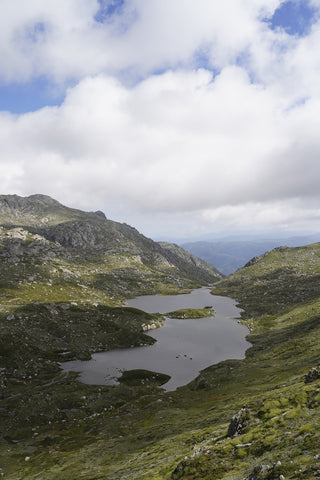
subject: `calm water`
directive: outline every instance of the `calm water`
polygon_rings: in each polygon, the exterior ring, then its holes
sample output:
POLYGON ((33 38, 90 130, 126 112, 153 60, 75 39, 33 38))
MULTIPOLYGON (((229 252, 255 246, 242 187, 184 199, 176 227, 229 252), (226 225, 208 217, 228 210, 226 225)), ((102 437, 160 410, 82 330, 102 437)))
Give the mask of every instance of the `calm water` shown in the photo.
POLYGON ((93 355, 91 361, 77 361, 67 362, 61 365, 65 371, 80 371, 80 380, 88 384, 101 384, 116 385, 122 370, 143 369, 169 374, 172 378, 162 387, 169 391, 186 384, 198 376, 199 371, 211 365, 227 359, 240 359, 244 357, 246 349, 251 345, 244 339, 249 330, 234 319, 240 316, 240 311, 235 305, 235 301, 229 298, 211 295, 209 288, 200 288, 188 294, 169 296, 142 296, 128 301, 125 305, 141 309, 150 313, 160 312, 164 313, 183 308, 201 308, 207 306, 213 306, 215 311, 215 317, 199 319, 167 319, 163 327, 147 333, 158 341, 154 345, 127 349, 118 349, 93 355))

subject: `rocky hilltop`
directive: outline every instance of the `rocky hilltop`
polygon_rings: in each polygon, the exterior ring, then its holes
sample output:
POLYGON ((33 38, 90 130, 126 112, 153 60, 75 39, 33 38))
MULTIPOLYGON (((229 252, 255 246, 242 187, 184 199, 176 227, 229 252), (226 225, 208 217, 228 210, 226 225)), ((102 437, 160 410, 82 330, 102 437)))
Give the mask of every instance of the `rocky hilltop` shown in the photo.
POLYGON ((79 220, 87 220, 91 217, 101 216, 101 212, 97 212, 87 213, 80 210, 70 208, 63 205, 56 200, 46 195, 39 194, 35 194, 27 197, 23 197, 16 195, 0 195, 0 224, 5 225, 30 225, 28 226, 55 225, 65 222, 79 220))

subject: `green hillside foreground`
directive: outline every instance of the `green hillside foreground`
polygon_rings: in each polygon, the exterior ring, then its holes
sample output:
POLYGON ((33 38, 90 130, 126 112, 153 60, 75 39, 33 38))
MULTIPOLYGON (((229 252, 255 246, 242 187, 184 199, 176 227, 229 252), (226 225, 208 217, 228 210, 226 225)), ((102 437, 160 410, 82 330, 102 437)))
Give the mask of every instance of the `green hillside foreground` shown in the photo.
POLYGON ((85 283, 86 274, 68 278, 65 271, 58 284, 40 261, 32 280, 27 266, 23 280, 14 277, 24 269, 15 266, 8 270, 12 276, 11 284, 2 284, 1 334, 2 342, 2 378, 0 465, 4 479, 64 479, 68 480, 137 479, 165 480, 186 479, 249 479, 308 479, 320 477, 320 382, 317 367, 320 356, 320 243, 306 247, 274 250, 216 285, 212 293, 236 297, 244 310, 243 321, 252 329, 248 339, 252 344, 244 360, 230 360, 206 369, 190 384, 175 391, 166 393, 155 383, 138 384, 124 383, 117 387, 90 386, 80 383, 74 374, 65 375, 58 369, 58 362, 70 358, 88 358, 92 352, 117 345, 140 344, 146 340, 141 328, 144 323, 161 322, 161 318, 115 305, 118 297, 114 296, 114 305, 107 303, 108 294, 90 279, 85 283), (43 285, 43 278, 54 286, 51 299, 45 298, 47 290, 43 285), (314 367, 309 382, 305 384, 305 375, 314 367), (95 306, 89 298, 95 293, 95 306), (32 301, 26 302, 34 289, 32 301), (14 344, 20 348, 9 349, 14 344), (230 427, 231 418, 237 414, 230 427))

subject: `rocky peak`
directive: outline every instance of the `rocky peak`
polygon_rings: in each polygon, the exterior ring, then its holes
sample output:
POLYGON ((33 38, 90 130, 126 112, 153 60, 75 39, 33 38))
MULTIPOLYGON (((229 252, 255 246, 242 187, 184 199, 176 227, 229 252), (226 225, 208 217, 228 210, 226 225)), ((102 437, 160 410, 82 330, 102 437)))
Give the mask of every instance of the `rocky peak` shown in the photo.
MULTIPOLYGON (((170 281, 179 282, 182 277, 186 281, 202 282, 201 284, 215 281, 221 278, 220 274, 210 265, 197 259, 179 247, 158 243, 144 236, 131 226, 107 219, 103 211, 87 212, 67 207, 46 195, 37 194, 26 197, 21 197, 17 195, 0 195, 0 225, 4 225, 8 231, 14 228, 21 228, 32 236, 39 235, 58 248, 60 253, 69 258, 75 255, 79 258, 95 258, 95 261, 104 261, 104 255, 122 255, 139 256, 143 264, 149 268, 155 268, 159 273, 169 275, 170 281)), ((14 231, 16 235, 22 235, 20 231, 14 231)))

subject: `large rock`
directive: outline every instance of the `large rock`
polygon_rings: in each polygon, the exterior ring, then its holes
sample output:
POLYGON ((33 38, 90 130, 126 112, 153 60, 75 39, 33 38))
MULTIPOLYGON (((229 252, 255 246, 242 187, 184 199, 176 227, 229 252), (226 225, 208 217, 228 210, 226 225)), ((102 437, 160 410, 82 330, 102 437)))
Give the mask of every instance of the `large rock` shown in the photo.
POLYGON ((242 409, 233 416, 230 422, 228 429, 228 435, 229 437, 233 437, 242 433, 248 424, 249 423, 250 415, 249 410, 245 407, 242 408, 242 409))
POLYGON ((320 367, 318 366, 317 368, 313 367, 305 376, 305 383, 311 383, 316 380, 320 378, 320 367))

